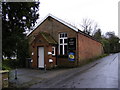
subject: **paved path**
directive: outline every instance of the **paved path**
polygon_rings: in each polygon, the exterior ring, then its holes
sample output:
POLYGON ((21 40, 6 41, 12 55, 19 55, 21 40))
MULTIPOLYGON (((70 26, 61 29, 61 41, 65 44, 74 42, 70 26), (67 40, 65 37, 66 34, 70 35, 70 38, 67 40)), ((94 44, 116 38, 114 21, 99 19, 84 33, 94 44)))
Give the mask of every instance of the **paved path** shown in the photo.
POLYGON ((118 86, 118 54, 114 54, 101 59, 86 65, 82 67, 66 69, 52 70, 50 70, 45 73, 44 70, 26 69, 18 69, 18 79, 16 80, 14 80, 14 71, 15 70, 11 71, 11 78, 10 80, 13 84, 13 86, 20 87, 37 88, 117 88, 118 86))
POLYGON ((65 70, 67 69, 63 69, 57 70, 58 69, 43 71, 45 70, 33 69, 27 69, 23 68, 21 69, 17 69, 17 80, 15 80, 15 70, 10 71, 10 75, 8 76, 10 76, 10 80, 9 80, 11 84, 11 87, 28 87, 35 84, 40 83, 47 80, 55 77, 62 74, 63 73, 68 72, 66 71, 71 69, 69 69, 65 70))
POLYGON ((111 55, 101 59, 79 68, 75 68, 70 71, 67 72, 67 75, 63 74, 62 76, 64 77, 55 78, 49 81, 36 84, 31 86, 30 88, 118 88, 118 54, 113 54, 115 55, 111 55))
POLYGON ((64 82, 62 82, 54 86, 51 87, 58 88, 118 88, 118 54, 114 54, 116 55, 112 55, 102 59, 103 60, 99 60, 94 66, 83 73, 79 73, 72 78, 64 82))

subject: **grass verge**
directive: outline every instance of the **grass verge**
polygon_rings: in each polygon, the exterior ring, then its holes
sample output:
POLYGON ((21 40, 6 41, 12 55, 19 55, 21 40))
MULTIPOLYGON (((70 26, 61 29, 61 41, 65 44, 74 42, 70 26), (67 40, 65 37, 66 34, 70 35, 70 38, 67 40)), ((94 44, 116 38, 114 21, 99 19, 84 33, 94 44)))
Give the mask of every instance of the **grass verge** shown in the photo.
POLYGON ((91 59, 85 60, 85 62, 78 66, 82 67, 80 66, 82 66, 90 63, 98 60, 109 55, 110 54, 104 54, 102 55, 91 59))
POLYGON ((10 70, 16 68, 17 65, 18 67, 18 60, 14 59, 5 59, 3 60, 2 61, 2 70, 10 70))

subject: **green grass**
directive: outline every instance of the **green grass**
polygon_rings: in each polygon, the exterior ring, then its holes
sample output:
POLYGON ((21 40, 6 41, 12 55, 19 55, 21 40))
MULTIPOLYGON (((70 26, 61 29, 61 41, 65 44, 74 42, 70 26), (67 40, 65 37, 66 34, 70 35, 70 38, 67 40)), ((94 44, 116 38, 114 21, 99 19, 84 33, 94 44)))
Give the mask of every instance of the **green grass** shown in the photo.
POLYGON ((9 70, 13 69, 17 66, 18 62, 17 60, 13 59, 5 59, 3 60, 2 61, 2 70, 9 70))
POLYGON ((103 54, 103 55, 90 59, 86 60, 86 62, 82 65, 80 66, 86 65, 84 64, 88 64, 92 62, 100 59, 109 55, 110 54, 103 54))
POLYGON ((108 54, 104 54, 102 55, 97 57, 93 59, 90 60, 93 61, 94 61, 102 58, 108 56, 108 54))
MULTIPOLYGON (((68 67, 64 66, 61 65, 60 67, 60 65, 55 68, 54 69, 54 70, 61 69, 66 69, 78 67, 81 67, 85 65, 95 61, 100 59, 109 55, 110 54, 103 54, 103 55, 90 59, 86 60, 82 60, 85 61, 80 64, 81 65, 76 66, 78 65, 72 67, 68 67)), ((53 70, 53 69, 52 68, 52 70, 53 70)))
MULTIPOLYGON (((15 69, 17 65, 18 66, 19 65, 18 60, 12 60, 14 59, 8 60, 10 59, 6 59, 2 61, 2 65, 0 62, 0 67, 2 67, 2 70, 8 70, 15 69)), ((85 62, 78 66, 84 66, 82 65, 88 64, 92 62, 100 59, 106 56, 108 56, 108 54, 104 54, 100 56, 92 59, 85 60, 85 62)), ((53 69, 67 68, 72 68, 70 67, 66 67, 60 66, 62 67, 59 66, 53 69)))

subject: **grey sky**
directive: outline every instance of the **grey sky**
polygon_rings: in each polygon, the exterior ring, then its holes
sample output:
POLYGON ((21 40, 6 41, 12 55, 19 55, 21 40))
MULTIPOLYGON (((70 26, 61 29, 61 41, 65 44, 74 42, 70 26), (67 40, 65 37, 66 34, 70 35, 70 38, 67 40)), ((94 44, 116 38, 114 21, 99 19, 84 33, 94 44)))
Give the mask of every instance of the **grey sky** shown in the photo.
MULTIPOLYGON (((120 0, 39 0, 40 2, 40 6, 39 10, 40 8, 39 14, 40 12, 40 20, 45 17, 48 13, 50 13, 59 18, 63 20, 69 22, 67 23, 72 23, 72 24, 77 26, 77 28, 81 29, 80 26, 80 25, 82 22, 83 18, 89 18, 93 20, 98 23, 98 24, 102 31, 104 33, 108 31, 114 31, 117 36, 118 34, 118 1, 120 0)), ((38 21, 39 23, 39 20, 38 21)))

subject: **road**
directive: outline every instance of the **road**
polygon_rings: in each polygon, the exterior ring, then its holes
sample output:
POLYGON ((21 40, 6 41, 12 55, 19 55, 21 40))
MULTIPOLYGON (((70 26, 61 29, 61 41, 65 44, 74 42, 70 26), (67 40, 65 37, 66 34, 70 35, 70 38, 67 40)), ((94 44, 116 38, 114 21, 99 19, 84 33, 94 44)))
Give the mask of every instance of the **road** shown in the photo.
POLYGON ((82 67, 74 68, 69 70, 65 73, 61 75, 57 76, 53 78, 37 84, 31 86, 30 88, 118 88, 118 58, 119 54, 112 54, 108 56, 91 63, 82 67))

